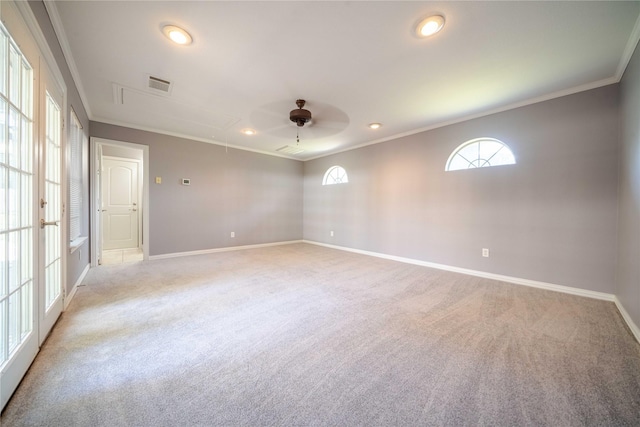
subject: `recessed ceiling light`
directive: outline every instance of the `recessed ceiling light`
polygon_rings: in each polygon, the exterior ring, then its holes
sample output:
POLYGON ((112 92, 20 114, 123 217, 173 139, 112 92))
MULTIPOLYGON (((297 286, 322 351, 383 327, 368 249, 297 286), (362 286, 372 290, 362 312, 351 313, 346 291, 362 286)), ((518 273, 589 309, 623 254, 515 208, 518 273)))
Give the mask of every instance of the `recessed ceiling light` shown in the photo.
POLYGON ((369 128, 374 130, 378 129, 383 126, 382 125, 381 123, 372 123, 368 125, 369 128))
POLYGON ((248 128, 244 129, 241 132, 246 135, 255 135, 256 133, 257 132, 253 129, 248 128))
POLYGON ((438 32, 443 28, 445 20, 443 16, 439 15, 433 15, 421 20, 416 29, 416 34, 420 37, 427 37, 432 35, 438 32))
POLYGON ((188 32, 183 29, 176 26, 171 25, 167 25, 162 28, 163 34, 171 40, 176 43, 182 45, 188 45, 192 43, 192 38, 188 32))

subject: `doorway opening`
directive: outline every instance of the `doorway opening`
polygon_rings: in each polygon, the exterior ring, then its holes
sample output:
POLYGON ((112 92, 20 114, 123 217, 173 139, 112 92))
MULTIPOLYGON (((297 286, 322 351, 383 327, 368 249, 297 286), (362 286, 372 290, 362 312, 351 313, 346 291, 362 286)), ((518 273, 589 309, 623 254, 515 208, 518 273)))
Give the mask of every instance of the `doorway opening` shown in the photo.
POLYGON ((139 144, 96 138, 91 138, 93 156, 92 160, 93 194, 91 199, 92 205, 92 251, 91 262, 92 266, 148 260, 149 223, 148 216, 148 146, 139 144))

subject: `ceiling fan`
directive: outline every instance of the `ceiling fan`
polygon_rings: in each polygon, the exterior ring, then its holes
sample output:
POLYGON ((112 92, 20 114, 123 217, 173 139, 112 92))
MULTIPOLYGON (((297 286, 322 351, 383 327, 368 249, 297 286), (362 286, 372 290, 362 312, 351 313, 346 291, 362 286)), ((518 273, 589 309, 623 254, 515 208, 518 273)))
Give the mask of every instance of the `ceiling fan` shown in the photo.
POLYGON ((305 99, 298 99, 294 102, 298 108, 290 110, 291 99, 281 100, 264 105, 253 111, 250 116, 251 125, 263 134, 287 140, 294 138, 296 134, 292 132, 292 127, 296 128, 307 141, 318 141, 341 132, 347 128, 349 121, 347 114, 338 108, 320 101, 309 101, 305 99), (305 105, 309 105, 313 111, 313 116, 310 110, 304 109, 305 105), (290 109, 288 119, 285 113, 290 109))
POLYGON ((290 112, 290 120, 295 123, 299 127, 303 127, 307 123, 311 121, 312 117, 311 112, 308 110, 302 108, 305 106, 306 101, 302 99, 299 99, 295 101, 299 109, 295 109, 290 112))

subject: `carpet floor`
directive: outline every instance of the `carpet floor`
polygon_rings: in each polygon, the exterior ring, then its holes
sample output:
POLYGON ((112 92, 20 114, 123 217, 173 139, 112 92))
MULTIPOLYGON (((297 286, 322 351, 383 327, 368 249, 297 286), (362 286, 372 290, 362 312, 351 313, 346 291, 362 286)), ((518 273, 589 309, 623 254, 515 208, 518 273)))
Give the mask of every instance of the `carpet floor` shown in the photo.
POLYGON ((68 309, 60 319, 0 419, 1 426, 335 426, 492 425, 615 426, 640 425, 640 348, 613 303, 405 264, 306 244, 280 246, 92 268, 68 309))

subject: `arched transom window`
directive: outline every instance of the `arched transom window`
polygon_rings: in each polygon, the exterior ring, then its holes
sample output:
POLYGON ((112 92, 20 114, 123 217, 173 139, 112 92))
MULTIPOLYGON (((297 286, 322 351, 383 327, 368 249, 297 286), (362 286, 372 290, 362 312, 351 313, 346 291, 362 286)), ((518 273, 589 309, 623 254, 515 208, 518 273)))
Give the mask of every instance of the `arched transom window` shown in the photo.
POLYGON ((347 173, 345 169, 339 166, 331 166, 326 172, 323 179, 322 185, 330 185, 337 184, 348 183, 348 178, 347 173))
POLYGON ((448 171, 464 169, 514 164, 516 163, 514 155, 506 144, 496 139, 490 138, 478 138, 466 142, 456 148, 450 156, 447 162, 445 170, 448 171))

